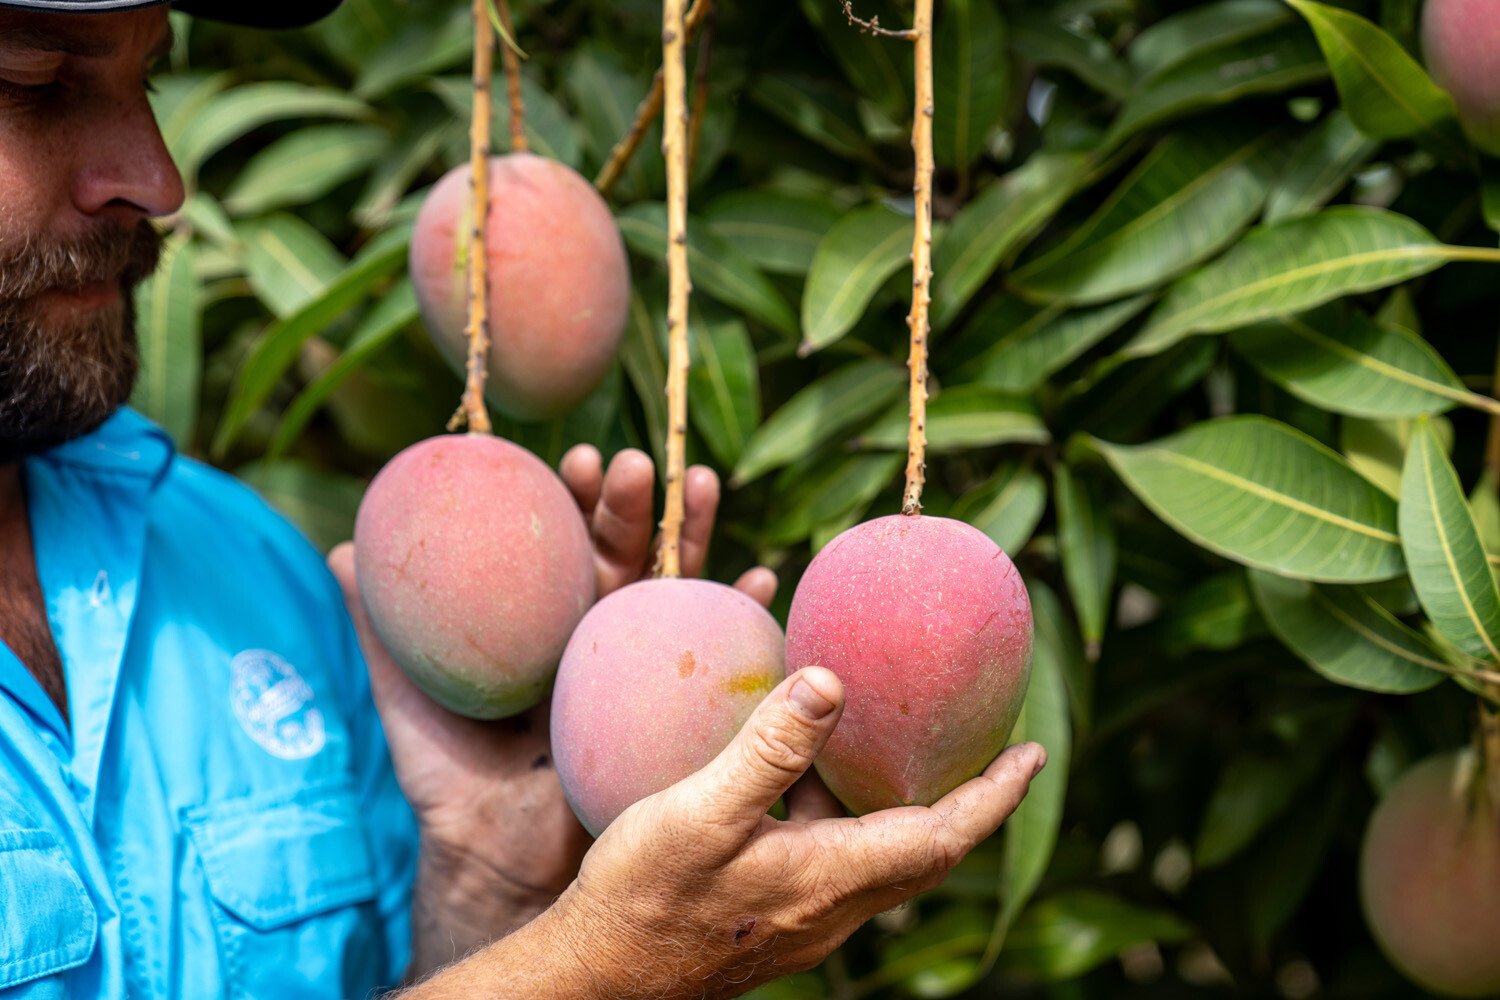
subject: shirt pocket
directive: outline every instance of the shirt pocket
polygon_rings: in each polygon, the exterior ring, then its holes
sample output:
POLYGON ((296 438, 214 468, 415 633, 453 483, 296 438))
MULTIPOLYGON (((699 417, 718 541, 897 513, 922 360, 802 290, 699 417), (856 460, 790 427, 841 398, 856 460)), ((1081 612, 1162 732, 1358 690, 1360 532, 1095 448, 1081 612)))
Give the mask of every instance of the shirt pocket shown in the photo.
POLYGON ((372 861, 356 796, 348 781, 334 781, 277 793, 261 794, 186 809, 182 814, 188 836, 200 858, 210 895, 227 996, 239 997, 359 996, 376 989, 386 965, 372 861))
POLYGON ((98 913, 83 883, 53 833, 39 829, 0 830, 0 991, 81 966, 92 955, 98 932, 98 913))

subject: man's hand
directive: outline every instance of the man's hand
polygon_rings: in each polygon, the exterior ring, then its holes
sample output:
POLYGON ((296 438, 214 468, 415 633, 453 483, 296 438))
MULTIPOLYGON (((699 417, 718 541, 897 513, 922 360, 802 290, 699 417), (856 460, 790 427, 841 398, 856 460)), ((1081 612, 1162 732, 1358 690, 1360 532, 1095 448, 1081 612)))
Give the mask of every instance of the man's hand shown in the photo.
POLYGON ((721 998, 737 996, 762 982, 815 966, 867 919, 937 885, 951 868, 1013 813, 1047 756, 1037 743, 1011 746, 987 770, 928 808, 906 806, 856 818, 835 818, 826 791, 797 783, 828 739, 843 709, 843 687, 832 672, 812 666, 789 678, 767 697, 731 745, 704 770, 628 809, 609 827, 587 855, 578 879, 553 907, 527 928, 411 991, 412 998, 507 995, 541 998, 721 998), (790 818, 777 822, 766 811, 787 792, 790 818))
MULTIPOLYGON (((454 715, 431 700, 406 677, 377 639, 357 591, 354 547, 345 543, 331 553, 328 563, 340 582, 369 667, 373 697, 384 726, 398 781, 417 815, 421 831, 421 862, 414 906, 415 970, 419 974, 519 927, 542 910, 570 884, 591 841, 565 801, 551 761, 547 702, 511 719, 483 723, 454 715)), ((560 469, 588 524, 595 549, 599 596, 638 579, 650 569, 654 472, 650 457, 633 449, 616 455, 605 475, 598 451, 581 445, 567 453, 560 469)), ((701 571, 720 498, 717 475, 703 466, 688 470, 682 557, 685 574, 701 571)), ((768 569, 754 568, 736 585, 765 605, 774 595, 777 579, 768 569)))

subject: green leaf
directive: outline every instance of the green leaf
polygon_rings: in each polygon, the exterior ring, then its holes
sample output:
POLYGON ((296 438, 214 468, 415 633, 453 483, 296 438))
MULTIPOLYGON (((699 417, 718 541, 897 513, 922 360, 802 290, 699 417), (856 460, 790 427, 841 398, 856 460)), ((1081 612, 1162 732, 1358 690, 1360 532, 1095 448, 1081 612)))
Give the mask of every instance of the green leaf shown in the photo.
POLYGON ((388 137, 383 129, 367 125, 326 125, 308 127, 291 133, 273 143, 250 160, 240 172, 224 200, 225 209, 236 215, 256 214, 275 208, 304 204, 322 197, 339 185, 370 168, 387 150, 388 137))
POLYGON ((1287 25, 1244 37, 1231 35, 1226 43, 1198 49, 1190 56, 1144 78, 1127 99, 1102 145, 1106 148, 1116 148, 1128 138, 1146 128, 1207 108, 1225 105, 1245 97, 1277 93, 1320 80, 1327 75, 1327 67, 1316 43, 1300 25, 1287 25))
POLYGON ((434 10, 435 16, 408 18, 378 47, 361 53, 353 92, 360 97, 374 102, 410 83, 421 81, 437 73, 462 65, 472 51, 472 22, 467 9, 462 7, 434 10))
POLYGON ((1236 569, 1199 580, 1188 592, 1174 598, 1161 620, 1162 642, 1170 655, 1179 656, 1199 650, 1230 650, 1265 632, 1265 628, 1251 599, 1244 570, 1236 569))
POLYGON ((1113 524, 1105 505, 1090 481, 1079 479, 1067 465, 1060 463, 1054 468, 1054 492, 1057 509, 1057 535, 1063 573, 1092 659, 1096 659, 1105 631, 1112 598, 1118 552, 1113 524))
MULTIPOLYGON (((332 282, 310 289, 308 296, 299 296, 299 308, 271 326, 257 341, 237 372, 211 449, 216 457, 224 455, 256 410, 265 403, 307 339, 319 333, 346 313, 367 295, 375 285, 401 268, 406 261, 407 245, 403 242, 393 242, 374 248, 357 258, 332 282)), ((281 253, 286 244, 274 244, 281 253)))
POLYGON ((1004 551, 1014 558, 1030 538, 1046 507, 1047 487, 1044 478, 1037 472, 1013 459, 1006 459, 988 480, 964 493, 948 512, 948 516, 963 521, 984 532, 1004 551))
POLYGON ((711 233, 723 242, 732 245, 760 268, 769 273, 805 276, 811 267, 817 247, 840 217, 840 211, 825 199, 798 195, 767 189, 729 192, 713 200, 704 208, 704 218, 711 233))
MULTIPOLYGON (((690 218, 688 229, 688 251, 689 265, 695 286, 706 294, 783 333, 795 335, 798 322, 782 295, 751 261, 733 247, 714 236, 702 219, 690 218)), ((668 244, 666 205, 654 202, 635 204, 621 212, 617 219, 623 237, 632 250, 664 268, 668 244)))
POLYGON ((801 472, 782 488, 773 491, 772 509, 763 536, 764 543, 773 545, 794 543, 808 537, 818 525, 835 522, 852 511, 865 508, 905 465, 905 456, 897 454, 861 453, 843 456, 831 461, 813 454, 805 462, 811 466, 804 470, 801 465, 791 467, 787 472, 801 472))
POLYGON ((999 122, 1008 97, 1010 74, 1005 26, 993 0, 950 0, 942 6, 934 34, 934 101, 936 110, 932 125, 935 158, 940 165, 965 171, 983 150, 986 136, 999 122))
POLYGON ((1096 442, 1098 448, 1127 485, 1153 512, 1194 542, 1244 564, 1303 579, 1332 582, 1359 582, 1386 579, 1403 571, 1401 548, 1396 532, 1396 513, 1391 499, 1353 471, 1340 456, 1295 429, 1261 416, 1246 415, 1203 422, 1171 437, 1135 448, 1096 442))
POLYGON ((1447 159, 1467 160, 1470 154, 1458 124, 1453 99, 1433 82, 1421 65, 1379 26, 1352 12, 1309 0, 1286 0, 1310 23, 1330 67, 1345 110, 1357 128, 1375 140, 1413 138, 1447 159))
MULTIPOLYGON (((591 166, 601 166, 618 140, 630 131, 637 105, 647 92, 647 83, 622 68, 614 55, 598 44, 586 43, 573 50, 565 69, 564 84, 576 108, 591 166)), ((662 190, 664 174, 660 157, 634 156, 627 164, 616 187, 616 194, 623 199, 648 197, 662 190)), ((643 150, 660 149, 661 129, 659 121, 646 130, 641 146, 643 150)))
POLYGON ((1402 478, 1399 508, 1400 536, 1412 583, 1424 611, 1439 632, 1466 655, 1492 662, 1500 660, 1500 595, 1457 475, 1429 422, 1419 420, 1409 446, 1402 478))
POLYGON ((798 353, 803 356, 834 343, 854 327, 882 285, 910 260, 913 220, 879 203, 851 212, 834 224, 817 248, 806 283, 802 304, 803 341, 798 353))
POLYGON ((370 110, 364 102, 339 91, 282 81, 244 83, 219 93, 204 103, 169 144, 175 163, 186 178, 193 178, 206 160, 233 141, 270 122, 314 118, 358 119, 368 117, 370 110))
POLYGON ((690 418, 717 460, 731 469, 739 458, 750 435, 760 422, 759 374, 753 345, 744 323, 733 317, 707 315, 695 304, 691 309, 690 333, 691 361, 688 390, 690 418))
POLYGON ((1280 315, 1304 311, 1339 297, 1395 284, 1436 268, 1451 256, 1425 229, 1408 217, 1381 210, 1343 205, 1315 215, 1257 228, 1219 259, 1174 284, 1141 331, 1121 353, 1126 358, 1154 354, 1190 335, 1228 330, 1280 315))
POLYGON ((1025 909, 1008 934, 999 967, 1008 974, 1023 979, 1059 982, 1076 978, 1133 945, 1150 942, 1167 943, 1181 942, 1193 936, 1193 928, 1170 912, 1143 907, 1093 889, 1078 888, 1050 896, 1025 909))
POLYGON ((1500 557, 1500 489, 1497 485, 1495 469, 1486 467, 1470 495, 1469 502, 1481 543, 1494 565, 1496 555, 1500 557))
MULTIPOLYGON (((1341 421, 1340 446, 1351 466, 1393 498, 1399 498, 1402 472, 1407 448, 1416 425, 1416 419, 1374 420, 1346 418, 1341 421)), ((1430 420, 1446 454, 1451 451, 1454 436, 1451 423, 1443 416, 1431 416, 1430 420)))
POLYGON ((311 418, 339 386, 420 317, 413 287, 409 279, 403 277, 393 289, 378 299, 359 324, 339 357, 304 388, 286 409, 267 448, 267 459, 277 459, 293 444, 311 418))
POLYGON ((1251 569, 1249 576, 1252 592, 1269 628, 1287 647, 1315 671, 1333 682, 1360 689, 1385 693, 1411 693, 1428 689, 1441 682, 1447 669, 1440 655, 1421 634, 1406 626, 1357 587, 1329 586, 1294 580, 1251 569))
POLYGON ((870 359, 848 364, 804 387, 760 426, 751 437, 734 472, 732 485, 738 486, 751 481, 771 470, 795 461, 877 413, 899 395, 906 382, 905 370, 887 361, 870 359))
POLYGON ((237 469, 236 475, 262 495, 271 505, 295 523, 319 549, 325 552, 352 537, 356 512, 364 491, 364 484, 354 477, 320 468, 300 459, 253 462, 237 469))
POLYGON ((1274 131, 1247 132, 1216 126, 1174 134, 1161 142, 1098 209, 1066 239, 1011 273, 1007 284, 1028 298, 1077 304, 1099 303, 1157 286, 1225 248, 1261 212, 1284 136, 1274 131))
POLYGON ((1288 159, 1289 166, 1276 181, 1267 200, 1263 221, 1268 224, 1312 214, 1317 211, 1346 185, 1356 170, 1375 153, 1381 144, 1359 131, 1344 111, 1336 109, 1328 115, 1294 147, 1288 159))
POLYGON ((856 109, 846 92, 819 80, 792 73, 773 73, 759 76, 749 89, 749 96, 756 104, 796 132, 838 156, 855 161, 880 162, 867 141, 856 109))
POLYGON ((977 381, 1004 391, 1027 395, 1056 373, 1128 322, 1151 302, 1150 295, 1142 295, 1099 306, 1070 310, 1061 305, 1035 306, 1010 297, 997 299, 979 311, 964 330, 965 340, 978 333, 994 340, 991 347, 964 368, 977 381))
MULTIPOLYGON (((1334 304, 1297 316, 1285 316, 1230 333, 1228 342, 1261 372, 1299 398, 1329 411, 1373 418, 1413 416, 1450 409, 1454 404, 1484 399, 1466 390, 1438 352, 1419 336, 1399 327, 1380 323, 1354 309, 1334 304)), ((1494 411, 1500 404, 1484 407, 1494 411)))
POLYGON ((934 330, 945 329, 1008 256, 1021 247, 1057 211, 1084 177, 1085 158, 1073 153, 1039 153, 982 191, 954 217, 943 240, 934 251, 934 280, 931 319, 934 330))
POLYGON ((199 288, 194 268, 194 246, 182 232, 166 240, 158 269, 135 289, 136 326, 140 361, 140 375, 131 398, 131 405, 166 429, 180 450, 189 448, 197 426, 203 348, 199 288))
POLYGON ((667 466, 665 448, 667 418, 665 393, 667 376, 664 315, 648 306, 639 289, 633 289, 628 327, 621 349, 621 361, 643 409, 651 450, 659 476, 664 474, 667 466))
POLYGON ((1095 34, 1083 34, 1075 22, 1056 23, 1046 17, 1023 14, 1020 19, 1009 24, 1009 39, 1012 58, 1039 66, 1054 67, 1067 71, 1087 85, 1112 98, 1120 98, 1129 90, 1131 83, 1129 70, 1104 39, 1095 34))
MULTIPOLYGON (((1046 443, 1050 437, 1034 406, 1026 400, 980 385, 961 385, 945 391, 928 403, 926 429, 928 453, 937 453, 1009 443, 1046 443)), ((859 447, 874 449, 907 449, 909 414, 907 401, 903 400, 894 405, 854 443, 859 447)))
MULTIPOLYGON (((531 151, 547 158, 557 160, 577 169, 581 166, 583 138, 581 130, 547 88, 535 82, 531 73, 522 74, 522 96, 525 109, 524 130, 531 151)), ((472 114, 473 86, 470 77, 441 77, 430 81, 429 86, 448 106, 460 122, 467 122, 472 114)), ((492 91, 492 131, 495 136, 508 136, 510 127, 510 108, 505 81, 497 74, 492 91)))
POLYGON ((317 299, 347 266, 343 258, 322 234, 301 219, 285 214, 277 214, 238 226, 246 277, 257 296, 271 313, 281 319, 286 319, 317 299))
POLYGON ((1140 77, 1148 77, 1177 65, 1202 51, 1221 48, 1291 21, 1291 14, 1279 0, 1220 0, 1189 8, 1145 27, 1129 46, 1127 53, 1131 66, 1140 77))
POLYGON ((1079 428, 1116 437, 1128 436, 1148 424, 1179 397, 1200 383, 1212 367, 1219 352, 1214 342, 1199 338, 1182 343, 1159 355, 1121 364, 1110 358, 1096 366, 1084 377, 1061 387, 1068 404, 1067 423, 1079 428))

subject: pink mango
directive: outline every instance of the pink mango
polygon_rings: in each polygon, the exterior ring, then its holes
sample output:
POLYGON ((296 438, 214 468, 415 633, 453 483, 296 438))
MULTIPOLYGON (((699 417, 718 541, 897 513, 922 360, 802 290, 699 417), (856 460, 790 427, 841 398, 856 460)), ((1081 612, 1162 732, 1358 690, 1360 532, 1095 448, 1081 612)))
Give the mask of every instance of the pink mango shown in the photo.
POLYGON ((1454 97, 1465 130, 1475 145, 1492 155, 1500 155, 1500 5, 1493 0, 1424 0, 1421 28, 1423 55, 1433 78, 1454 97))
POLYGON ((1028 595, 1014 564, 985 534, 962 522, 940 517, 893 515, 862 523, 842 533, 817 554, 804 575, 792 601, 787 632, 787 670, 817 665, 831 669, 845 683, 845 713, 815 766, 827 786, 855 814, 910 804, 929 805, 962 782, 980 773, 1004 746, 1019 713, 1029 679, 1034 627, 1028 595))

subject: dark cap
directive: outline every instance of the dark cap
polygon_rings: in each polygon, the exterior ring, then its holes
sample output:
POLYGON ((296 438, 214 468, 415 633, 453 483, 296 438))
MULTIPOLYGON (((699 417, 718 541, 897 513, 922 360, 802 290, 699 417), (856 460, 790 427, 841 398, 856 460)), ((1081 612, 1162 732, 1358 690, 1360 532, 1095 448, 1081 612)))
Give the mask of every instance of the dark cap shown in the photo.
MULTIPOLYGON (((222 0, 179 0, 171 5, 182 12, 219 21, 260 28, 293 28, 308 25, 322 18, 338 7, 340 0, 222 0)), ((19 9, 58 13, 102 13, 162 5, 167 0, 0 0, 0 9, 19 9)))

